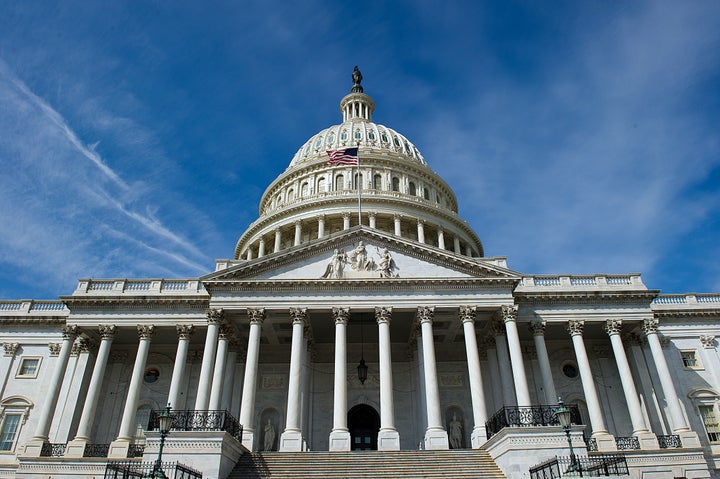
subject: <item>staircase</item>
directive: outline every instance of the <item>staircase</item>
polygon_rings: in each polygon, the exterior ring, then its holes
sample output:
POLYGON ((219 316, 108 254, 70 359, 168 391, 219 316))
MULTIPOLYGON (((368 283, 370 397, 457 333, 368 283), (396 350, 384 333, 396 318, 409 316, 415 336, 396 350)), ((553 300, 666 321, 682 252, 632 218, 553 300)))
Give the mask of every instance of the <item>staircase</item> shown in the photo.
POLYGON ((257 479, 261 478, 282 479, 344 479, 367 478, 399 479, 410 478, 440 479, 485 478, 501 478, 505 477, 488 453, 483 450, 450 450, 448 451, 381 451, 325 452, 282 453, 278 452, 248 453, 241 457, 228 479, 257 479))

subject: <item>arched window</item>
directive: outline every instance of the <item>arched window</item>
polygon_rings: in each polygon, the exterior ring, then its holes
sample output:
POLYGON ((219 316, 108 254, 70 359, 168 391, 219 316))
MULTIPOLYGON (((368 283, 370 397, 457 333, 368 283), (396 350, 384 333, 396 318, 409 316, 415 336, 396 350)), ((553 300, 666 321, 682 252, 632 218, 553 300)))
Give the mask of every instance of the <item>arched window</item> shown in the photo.
POLYGON ((392 180, 392 191, 396 191, 396 192, 400 190, 400 181, 398 177, 393 177, 392 180))
POLYGON ((430 200, 430 193, 428 188, 424 188, 423 195, 425 200, 430 200))
POLYGON ((373 188, 376 189, 381 189, 382 181, 382 176, 379 174, 375 174, 373 178, 373 188))
POLYGON ((335 179, 335 189, 336 191, 340 191, 344 189, 345 185, 344 178, 342 175, 338 175, 335 179))
POLYGON ((354 176, 354 188, 357 189, 362 189, 363 185, 363 175, 358 173, 357 172, 354 176))
POLYGON ((408 193, 411 195, 415 195, 417 194, 415 182, 409 182, 409 188, 408 193))
POLYGON ((322 177, 318 179, 317 184, 317 191, 318 193, 322 193, 326 192, 326 181, 325 177, 322 177))
POLYGON ((21 396, 11 396, 0 401, 0 451, 13 451, 17 443, 17 438, 19 437, 22 426, 27 419, 30 411, 33 407, 33 403, 26 398, 21 396))
POLYGON ((293 201, 295 198, 295 191, 292 187, 291 189, 289 189, 287 194, 288 200, 289 201, 293 201))
POLYGON ((301 197, 305 197, 308 196, 309 192, 309 186, 307 182, 304 182, 301 186, 301 197))

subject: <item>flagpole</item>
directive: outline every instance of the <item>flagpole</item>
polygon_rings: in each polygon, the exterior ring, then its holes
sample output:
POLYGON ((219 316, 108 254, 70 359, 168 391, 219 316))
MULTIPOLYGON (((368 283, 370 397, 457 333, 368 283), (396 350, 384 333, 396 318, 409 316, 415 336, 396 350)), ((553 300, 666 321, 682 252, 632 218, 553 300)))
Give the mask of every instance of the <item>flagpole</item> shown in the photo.
POLYGON ((362 182, 360 170, 360 159, 359 150, 358 150, 357 173, 358 178, 357 182, 358 194, 358 212, 359 226, 362 226, 361 205, 361 192, 362 182))

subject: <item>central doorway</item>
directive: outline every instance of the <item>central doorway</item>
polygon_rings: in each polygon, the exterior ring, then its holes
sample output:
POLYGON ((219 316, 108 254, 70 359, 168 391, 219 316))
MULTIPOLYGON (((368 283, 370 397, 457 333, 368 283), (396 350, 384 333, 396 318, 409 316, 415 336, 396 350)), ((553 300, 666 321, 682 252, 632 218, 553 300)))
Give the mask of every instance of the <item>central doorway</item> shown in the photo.
POLYGON ((380 418, 378 412, 371 406, 364 404, 353 406, 348 413, 348 427, 351 439, 351 450, 356 450, 360 451, 367 450, 377 450, 377 438, 380 427, 380 418))

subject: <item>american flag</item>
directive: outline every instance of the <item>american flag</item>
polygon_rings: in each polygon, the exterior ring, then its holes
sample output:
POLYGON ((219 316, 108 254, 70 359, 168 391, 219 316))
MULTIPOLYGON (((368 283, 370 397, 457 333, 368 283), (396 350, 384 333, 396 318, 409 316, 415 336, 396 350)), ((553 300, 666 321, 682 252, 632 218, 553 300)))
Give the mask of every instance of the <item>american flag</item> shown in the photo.
POLYGON ((329 158, 328 165, 334 166, 335 165, 359 165, 358 147, 353 148, 348 148, 340 150, 331 150, 327 151, 329 158))

